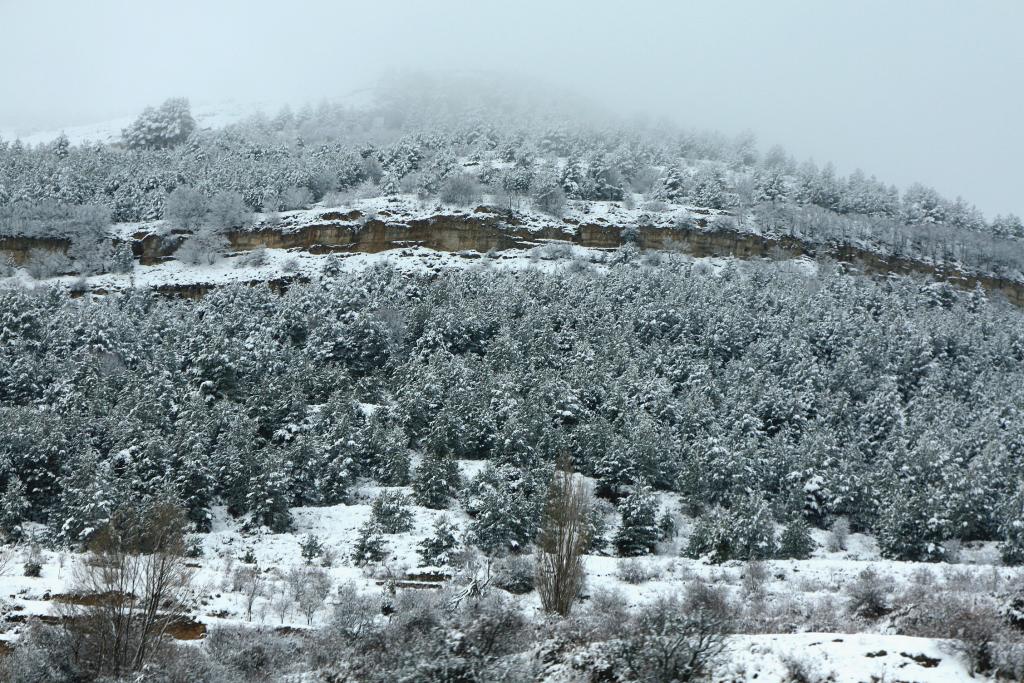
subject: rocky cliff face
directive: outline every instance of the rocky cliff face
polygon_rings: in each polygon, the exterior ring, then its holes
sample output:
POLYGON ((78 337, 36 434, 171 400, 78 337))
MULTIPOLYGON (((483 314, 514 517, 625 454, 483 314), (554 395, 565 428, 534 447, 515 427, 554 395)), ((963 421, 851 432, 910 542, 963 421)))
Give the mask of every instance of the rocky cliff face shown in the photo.
MULTIPOLYGON (((321 213, 316 220, 302 225, 261 226, 256 229, 232 232, 227 235, 233 251, 246 251, 262 247, 318 253, 373 253, 414 246, 449 252, 527 249, 553 241, 600 249, 614 249, 631 240, 639 249, 674 251, 698 257, 727 257, 780 260, 801 257, 826 257, 847 263, 864 274, 929 275, 965 289, 982 288, 1002 295, 1015 304, 1024 308, 1024 284, 1009 280, 964 273, 909 259, 883 258, 875 253, 850 247, 825 247, 812 245, 793 238, 773 238, 712 228, 702 218, 690 227, 631 226, 627 229, 600 219, 594 222, 566 222, 526 228, 515 218, 482 207, 471 213, 455 213, 408 219, 383 211, 372 217, 364 216, 358 211, 321 213)), ((142 265, 151 265, 170 258, 187 235, 175 234, 138 233, 132 236, 132 250, 142 265)), ((68 250, 66 240, 19 238, 0 238, 0 252, 11 253, 16 263, 23 264, 31 249, 68 250)), ((195 286, 187 292, 174 292, 186 296, 200 296, 209 286, 195 286)))
POLYGON ((32 250, 40 250, 66 253, 71 243, 66 239, 46 238, 14 237, 6 237, 0 236, 0 255, 8 255, 16 265, 22 265, 26 263, 32 250))

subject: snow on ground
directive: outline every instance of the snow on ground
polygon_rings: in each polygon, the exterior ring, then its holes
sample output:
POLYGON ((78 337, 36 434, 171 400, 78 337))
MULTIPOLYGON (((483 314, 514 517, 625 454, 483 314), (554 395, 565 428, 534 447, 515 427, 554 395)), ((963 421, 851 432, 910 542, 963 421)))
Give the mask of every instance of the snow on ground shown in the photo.
MULTIPOLYGON (((350 558, 362 524, 370 517, 372 500, 386 490, 410 492, 410 488, 364 485, 356 489, 351 504, 316 508, 293 508, 294 528, 287 533, 247 532, 222 507, 213 509, 212 531, 196 536, 203 552, 189 563, 194 567, 197 596, 193 616, 212 630, 224 626, 310 628, 297 610, 280 613, 275 602, 290 571, 305 566, 300 547, 310 535, 318 537, 330 559, 318 558, 313 562, 330 576, 333 585, 353 584, 360 592, 384 597, 387 581, 418 574, 417 542, 431 535, 433 522, 443 514, 465 530, 470 519, 459 509, 439 511, 413 506, 415 521, 411 532, 386 535, 390 558, 382 566, 371 569, 355 566, 350 558), (247 619, 244 595, 232 586, 232 575, 249 557, 266 573, 270 590, 255 603, 251 620, 247 619)), ((815 681, 832 674, 836 683, 873 680, 943 682, 968 680, 967 667, 946 642, 888 634, 884 621, 876 625, 877 633, 843 634, 803 633, 732 636, 728 641, 728 655, 716 673, 714 680, 771 682, 793 680, 795 671, 809 672, 815 681)), ((990 558, 991 543, 963 553, 962 558, 979 564, 941 565, 897 562, 880 559, 872 538, 852 533, 846 551, 827 552, 822 544, 811 559, 766 561, 766 594, 780 599, 813 600, 831 595, 842 602, 846 585, 868 566, 897 580, 897 585, 906 586, 923 570, 935 573, 936 580, 987 593, 1021 580, 1019 570, 982 563, 990 558)), ((686 537, 662 546, 659 555, 629 560, 606 555, 587 555, 587 595, 606 589, 619 591, 631 606, 642 605, 663 596, 682 593, 695 580, 711 582, 741 601, 745 563, 736 562, 714 565, 678 556, 686 537), (640 563, 651 578, 633 585, 619 577, 624 562, 640 563)), ((80 554, 41 551, 42 574, 37 578, 21 576, 26 548, 21 547, 0 577, 0 640, 16 641, 28 616, 54 613, 54 596, 73 591, 74 568, 81 558, 80 554)), ((528 616, 540 617, 540 602, 535 592, 516 598, 528 616)), ((463 474, 472 477, 486 465, 481 461, 460 461, 463 474)), ((312 627, 322 624, 330 614, 329 603, 314 616, 312 627)), ((672 493, 662 495, 662 505, 675 503, 672 493)), ((680 529, 692 528, 693 520, 681 518, 680 529)), ((816 532, 818 542, 824 544, 823 532, 816 532)))
MULTIPOLYGON (((107 273, 88 277, 64 276, 38 281, 31 278, 24 269, 19 269, 12 277, 0 278, 0 286, 28 287, 57 285, 71 287, 84 287, 93 292, 111 292, 136 288, 183 287, 197 285, 219 285, 275 280, 281 278, 319 279, 327 264, 332 264, 342 273, 360 272, 384 265, 408 272, 426 273, 452 269, 461 270, 535 270, 550 273, 583 268, 599 275, 607 271, 608 252, 573 245, 566 250, 548 250, 543 246, 528 250, 513 249, 484 255, 475 251, 441 252, 418 246, 413 246, 374 253, 312 254, 303 250, 265 249, 265 263, 257 266, 246 265, 245 251, 233 254, 210 265, 189 265, 173 259, 153 265, 136 265, 130 274, 107 273)), ((716 273, 733 259, 679 257, 716 273)), ((813 262, 793 261, 798 268, 813 267, 813 262)))
POLYGON ((894 635, 859 634, 800 633, 796 634, 747 635, 731 638, 727 644, 728 660, 714 672, 713 680, 743 681, 763 683, 777 681, 833 681, 837 683, 860 683, 866 681, 913 681, 917 683, 948 683, 980 680, 969 674, 967 662, 942 641, 894 635))

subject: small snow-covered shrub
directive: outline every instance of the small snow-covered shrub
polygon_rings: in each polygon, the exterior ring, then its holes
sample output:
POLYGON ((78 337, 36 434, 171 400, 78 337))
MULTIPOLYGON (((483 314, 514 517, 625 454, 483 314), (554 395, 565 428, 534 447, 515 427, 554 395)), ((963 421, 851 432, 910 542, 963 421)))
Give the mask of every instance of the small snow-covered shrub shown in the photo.
POLYGON ((534 590, 536 569, 535 565, 531 557, 519 555, 511 555, 497 562, 493 571, 492 585, 514 595, 520 595, 528 593, 534 590))
POLYGON ((230 672, 228 680, 274 680, 277 676, 295 663, 296 645, 293 639, 267 630, 227 626, 223 628, 213 629, 203 643, 202 651, 206 652, 213 661, 219 664, 230 672))
POLYGON ((336 254, 330 254, 324 259, 320 274, 325 277, 332 278, 338 277, 342 272, 342 259, 336 254))
POLYGON ((220 191, 209 201, 207 219, 209 224, 215 228, 223 230, 243 228, 252 223, 253 213, 239 193, 230 191, 220 191))
POLYGON ((410 506, 406 495, 396 491, 384 491, 372 502, 371 511, 372 519, 378 528, 385 533, 403 533, 411 530, 413 526, 413 512, 410 506))
POLYGON ((893 587, 892 579, 881 574, 872 567, 867 567, 859 573, 855 580, 847 586, 846 591, 849 597, 848 604, 848 610, 857 616, 873 620, 888 614, 891 609, 890 595, 893 587))
POLYGON ((265 247, 261 246, 242 255, 235 260, 235 268, 257 268, 266 264, 267 260, 267 251, 265 247))
POLYGON ((556 175, 552 173, 542 173, 533 182, 530 193, 535 207, 542 212, 559 218, 564 212, 566 204, 566 197, 565 192, 561 186, 556 175))
POLYGON ((828 552, 838 552, 846 550, 850 529, 849 522, 846 517, 836 517, 831 525, 827 545, 828 552))
POLYGON ((206 218, 208 207, 207 198, 200 192, 190 187, 182 185, 175 188, 168 196, 164 204, 163 219, 173 226, 186 230, 196 230, 202 226, 206 218))
POLYGON ((229 246, 228 240, 224 235, 209 228, 204 228, 185 239, 175 252, 175 257, 184 263, 191 265, 211 265, 217 262, 229 246))
POLYGON ((281 267, 283 272, 291 274, 298 272, 300 268, 300 263, 298 258, 293 256, 286 259, 282 262, 281 267))
POLYGON ((662 213, 668 210, 668 206, 664 201, 653 199, 645 202, 641 205, 642 210, 654 213, 662 213))
POLYGON ((647 267, 659 267, 665 263, 665 256, 663 252, 658 250, 645 250, 641 257, 641 264, 647 267))
POLYGON ((128 242, 121 242, 114 249, 110 264, 110 271, 114 273, 123 274, 131 273, 134 268, 135 261, 131 246, 128 242))
POLYGON ((15 274, 16 268, 13 260, 8 254, 0 254, 0 277, 9 277, 15 274))
POLYGON ((452 204, 460 206, 466 206, 481 202, 481 189, 476 179, 467 174, 460 174, 449 177, 442 183, 439 194, 441 201, 447 204, 452 204))
POLYGON ((281 206, 285 210, 307 209, 314 201, 314 194, 308 187, 292 187, 285 190, 281 196, 281 206))
POLYGON ((573 248, 571 244, 558 242, 560 243, 551 243, 537 248, 538 253, 540 258, 546 260, 556 260, 571 259, 573 256, 573 248))
POLYGON ((648 581, 661 578, 662 572, 659 566, 639 559, 632 558, 621 560, 617 563, 615 576, 622 581, 631 584, 639 584, 648 582, 648 581))

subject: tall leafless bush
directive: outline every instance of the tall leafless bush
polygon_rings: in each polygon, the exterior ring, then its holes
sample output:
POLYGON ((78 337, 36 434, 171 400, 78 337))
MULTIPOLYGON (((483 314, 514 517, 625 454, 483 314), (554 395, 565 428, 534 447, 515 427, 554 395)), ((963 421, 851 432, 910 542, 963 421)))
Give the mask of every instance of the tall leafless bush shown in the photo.
POLYGON ((107 525, 97 532, 89 546, 90 555, 76 567, 72 585, 74 598, 62 606, 62 622, 71 639, 75 658, 81 667, 96 676, 118 677, 143 668, 151 659, 172 626, 186 615, 191 595, 191 571, 185 564, 185 531, 188 521, 180 506, 165 500, 157 500, 139 508, 117 511, 107 525))
POLYGON ((549 491, 537 551, 537 579, 536 584, 545 611, 565 616, 569 614, 583 584, 584 578, 583 554, 588 544, 589 498, 582 482, 565 467, 556 472, 549 491))

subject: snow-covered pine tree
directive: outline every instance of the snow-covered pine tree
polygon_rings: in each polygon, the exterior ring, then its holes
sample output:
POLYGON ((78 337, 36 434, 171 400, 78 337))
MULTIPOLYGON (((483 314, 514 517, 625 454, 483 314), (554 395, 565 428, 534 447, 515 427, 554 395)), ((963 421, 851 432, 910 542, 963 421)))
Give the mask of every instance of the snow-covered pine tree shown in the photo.
POLYGON ((384 533, 395 534, 410 531, 413 526, 414 517, 405 494, 394 491, 384 491, 375 498, 371 506, 371 514, 374 524, 384 533))
POLYGON ((612 541, 620 556, 631 557, 654 553, 661 534, 657 522, 657 501, 649 487, 641 482, 636 485, 631 493, 619 503, 620 525, 612 541))
POLYGON ((170 98, 157 108, 147 107, 130 126, 122 131, 122 136, 127 146, 133 149, 161 149, 183 143, 195 129, 196 125, 191 113, 188 100, 183 98, 170 98))
POLYGON ((779 558, 794 559, 805 559, 809 557, 816 545, 810 533, 810 528, 805 519, 802 515, 794 515, 785 526, 780 538, 777 554, 779 558))
POLYGON ((22 532, 22 523, 26 520, 29 506, 25 494, 25 488, 19 477, 15 475, 11 475, 0 499, 0 536, 6 543, 12 543, 20 540, 22 532))
POLYGON ((447 455, 432 453, 428 453, 422 459, 414 474, 412 484, 414 498, 419 505, 434 509, 444 509, 448 507, 450 499, 454 497, 460 485, 460 475, 458 465, 454 459, 447 455))
POLYGON ((458 537, 459 529, 447 516, 441 515, 434 521, 432 535, 425 537, 417 546, 421 564, 427 566, 445 566, 453 561, 453 554, 459 545, 458 537))
POLYGON ((1015 566, 1024 564, 1024 488, 1019 488, 1012 497, 1004 504, 1000 530, 1002 541, 999 546, 1000 554, 1004 564, 1015 566))
POLYGON ((358 536, 353 548, 351 557, 354 564, 358 566, 383 562, 388 554, 388 548, 382 531, 372 520, 368 520, 360 527, 358 536))
POLYGON ((946 521, 933 513, 937 510, 930 502, 926 492, 918 493, 901 491, 888 496, 887 506, 881 511, 875 530, 876 538, 882 557, 899 561, 940 562, 946 554, 942 542, 948 538, 946 521))

